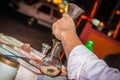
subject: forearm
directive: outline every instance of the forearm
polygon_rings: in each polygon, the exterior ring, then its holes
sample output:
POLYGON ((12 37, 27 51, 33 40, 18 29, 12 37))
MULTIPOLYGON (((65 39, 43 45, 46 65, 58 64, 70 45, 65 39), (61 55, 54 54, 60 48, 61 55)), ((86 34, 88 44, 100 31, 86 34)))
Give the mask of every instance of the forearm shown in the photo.
POLYGON ((82 43, 78 37, 75 32, 71 31, 64 31, 62 32, 61 33, 61 39, 63 46, 63 47, 65 51, 65 52, 67 59, 69 55, 73 48, 77 46, 78 45, 82 44, 82 43))

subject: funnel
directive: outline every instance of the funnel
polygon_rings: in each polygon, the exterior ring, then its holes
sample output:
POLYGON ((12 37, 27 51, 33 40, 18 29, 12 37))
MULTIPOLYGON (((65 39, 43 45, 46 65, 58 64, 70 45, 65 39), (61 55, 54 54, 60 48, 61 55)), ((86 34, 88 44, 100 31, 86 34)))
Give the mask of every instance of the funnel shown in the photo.
POLYGON ((84 14, 84 10, 80 8, 80 7, 73 3, 69 3, 68 10, 68 14, 73 18, 71 19, 76 20, 83 12, 84 14))

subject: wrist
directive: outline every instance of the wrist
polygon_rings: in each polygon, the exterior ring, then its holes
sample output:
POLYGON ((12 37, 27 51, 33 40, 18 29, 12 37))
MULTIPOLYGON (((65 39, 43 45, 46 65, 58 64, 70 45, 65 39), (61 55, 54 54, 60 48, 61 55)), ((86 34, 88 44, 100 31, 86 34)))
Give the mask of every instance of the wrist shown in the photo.
POLYGON ((77 32, 71 31, 63 31, 60 33, 60 37, 61 41, 67 40, 71 39, 70 40, 76 39, 77 41, 79 39, 76 33, 77 32))
POLYGON ((70 35, 77 35, 75 31, 62 31, 60 34, 60 39, 62 39, 66 37, 70 37, 70 35))
POLYGON ((72 50, 72 49, 78 45, 82 44, 82 43, 76 33, 77 32, 71 31, 65 31, 61 32, 60 36, 61 34, 60 38, 62 42, 63 46, 64 49, 67 57, 69 56, 69 54, 72 50))

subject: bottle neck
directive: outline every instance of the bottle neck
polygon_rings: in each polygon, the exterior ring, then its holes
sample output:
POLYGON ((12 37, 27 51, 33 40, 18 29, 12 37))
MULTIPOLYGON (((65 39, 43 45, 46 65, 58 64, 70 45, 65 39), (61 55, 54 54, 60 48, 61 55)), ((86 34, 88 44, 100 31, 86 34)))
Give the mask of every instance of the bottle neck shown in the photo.
POLYGON ((62 47, 61 42, 56 42, 51 52, 51 55, 55 57, 59 57, 61 52, 62 47))

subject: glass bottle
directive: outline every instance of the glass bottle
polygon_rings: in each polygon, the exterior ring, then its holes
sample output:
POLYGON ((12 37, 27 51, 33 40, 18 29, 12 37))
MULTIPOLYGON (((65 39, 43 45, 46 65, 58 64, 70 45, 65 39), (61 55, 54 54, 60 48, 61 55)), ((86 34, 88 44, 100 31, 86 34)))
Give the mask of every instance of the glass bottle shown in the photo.
POLYGON ((56 76, 61 72, 62 64, 61 60, 60 60, 59 56, 61 52, 62 47, 61 42, 54 42, 54 45, 51 51, 51 53, 50 53, 44 58, 42 60, 41 67, 40 65, 41 72, 47 75, 52 76, 56 76))
POLYGON ((51 49, 50 45, 46 44, 47 43, 42 43, 42 54, 46 55, 49 49, 51 49))

